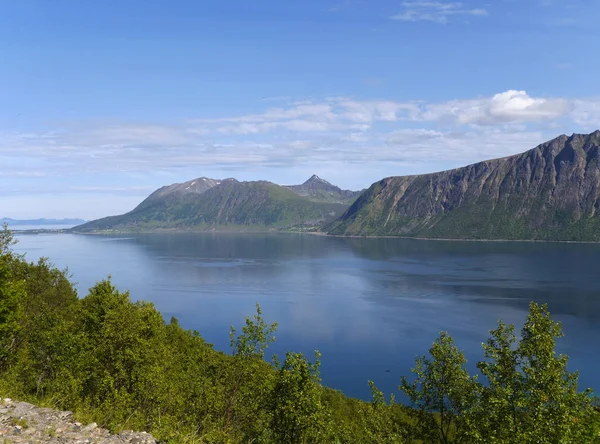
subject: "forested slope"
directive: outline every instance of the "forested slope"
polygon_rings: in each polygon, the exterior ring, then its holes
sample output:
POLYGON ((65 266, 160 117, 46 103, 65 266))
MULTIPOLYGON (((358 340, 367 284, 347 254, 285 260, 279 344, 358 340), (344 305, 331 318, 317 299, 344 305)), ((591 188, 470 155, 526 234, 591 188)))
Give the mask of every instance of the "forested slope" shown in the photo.
POLYGON ((267 347, 273 341, 276 325, 265 322, 259 308, 239 331, 232 330, 230 354, 217 351, 196 332, 183 329, 174 318, 167 323, 150 302, 132 302, 128 293, 117 290, 108 279, 99 282, 83 297, 78 297, 66 273, 53 267, 46 259, 31 264, 11 251, 11 234, 0 231, 0 395, 74 412, 81 422, 94 422, 115 432, 124 429, 145 430, 162 441, 178 443, 408 443, 415 442, 522 443, 571 443, 598 442, 599 417, 594 399, 577 387, 577 374, 567 372, 567 358, 555 353, 555 339, 561 336, 560 326, 551 319, 545 307, 534 304, 518 341, 511 326, 499 324, 484 347, 484 359, 479 363, 480 379, 467 374, 465 357, 447 334, 441 333, 426 356, 418 358, 411 377, 397 381, 411 405, 396 404, 372 385, 373 399, 369 402, 346 398, 342 393, 323 387, 319 377, 320 354, 310 359, 296 352, 268 362, 267 347))

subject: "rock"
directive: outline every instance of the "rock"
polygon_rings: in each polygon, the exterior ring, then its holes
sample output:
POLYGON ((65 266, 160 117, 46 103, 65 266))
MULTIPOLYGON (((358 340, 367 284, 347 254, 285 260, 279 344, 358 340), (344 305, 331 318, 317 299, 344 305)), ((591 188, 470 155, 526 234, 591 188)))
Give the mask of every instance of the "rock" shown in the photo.
POLYGON ((67 411, 61 411, 63 412, 58 412, 58 417, 61 419, 66 419, 73 416, 73 412, 67 411))
POLYGON ((24 402, 19 402, 15 406, 13 414, 16 416, 20 416, 19 417, 24 415, 33 408, 34 408, 34 405, 24 402))
POLYGON ((156 440, 149 434, 145 432, 135 432, 130 430, 122 432, 117 435, 111 435, 109 431, 100 427, 94 422, 85 426, 81 423, 73 420, 73 412, 65 411, 58 411, 47 408, 40 408, 28 403, 14 401, 6 397, 0 409, 0 442, 29 443, 36 443, 45 442, 57 444, 69 443, 74 444, 119 444, 123 443, 156 444, 156 440))
POLYGON ((94 422, 89 424, 83 428, 83 431, 92 431, 96 429, 98 427, 96 423, 94 422))

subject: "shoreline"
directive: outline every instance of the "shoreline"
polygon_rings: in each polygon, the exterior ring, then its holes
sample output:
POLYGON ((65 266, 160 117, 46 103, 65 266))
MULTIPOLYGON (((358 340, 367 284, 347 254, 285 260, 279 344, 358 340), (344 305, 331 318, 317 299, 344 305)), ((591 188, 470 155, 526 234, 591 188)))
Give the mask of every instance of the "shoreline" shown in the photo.
MULTIPOLYGON (((131 231, 113 231, 80 232, 67 230, 52 230, 51 233, 62 233, 82 235, 120 235, 143 234, 164 234, 168 233, 175 234, 306 234, 316 236, 335 238, 362 239, 399 239, 423 241, 467 242, 488 242, 507 243, 511 242, 520 243, 552 243, 575 244, 600 244, 600 241, 550 240, 552 239, 488 239, 466 238, 433 238, 409 236, 378 235, 343 235, 329 234, 317 231, 264 230, 247 231, 231 230, 192 230, 170 229, 162 229, 131 231)), ((27 231, 22 231, 18 234, 27 234, 27 231)))
POLYGON ((509 242, 530 243, 565 243, 588 244, 600 244, 600 241, 581 241, 559 240, 529 239, 488 239, 466 238, 430 238, 422 237, 400 236, 395 236, 387 235, 383 236, 365 235, 336 235, 324 233, 307 233, 310 234, 314 234, 328 237, 349 238, 383 239, 400 239, 424 241, 438 241, 461 242, 494 242, 505 243, 509 242))

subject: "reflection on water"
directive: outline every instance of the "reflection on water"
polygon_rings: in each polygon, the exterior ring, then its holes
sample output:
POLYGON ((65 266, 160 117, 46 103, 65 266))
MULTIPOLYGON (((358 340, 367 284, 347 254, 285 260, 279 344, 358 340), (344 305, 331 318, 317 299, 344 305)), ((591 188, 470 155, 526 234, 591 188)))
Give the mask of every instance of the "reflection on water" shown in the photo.
POLYGON ((481 345, 499 318, 518 325, 523 322, 530 301, 548 302, 552 314, 563 322, 566 336, 558 346, 570 355, 572 368, 581 370, 581 383, 586 386, 598 385, 594 379, 600 368, 600 359, 595 352, 595 340, 600 330, 600 245, 578 244, 425 241, 392 239, 349 239, 297 234, 151 234, 108 237, 64 234, 20 235, 17 249, 32 259, 48 255, 60 268, 68 265, 81 295, 97 280, 110 274, 118 287, 131 290, 132 298, 152 300, 166 318, 177 316, 185 327, 196 329, 218 349, 227 350, 229 324, 239 325, 259 301, 267 318, 280 322, 274 352, 293 350, 311 354, 315 348, 323 353, 323 383, 354 396, 369 397, 367 379, 372 379, 387 392, 395 390, 402 374, 408 373, 416 355, 425 353, 440 330, 449 330, 472 363, 482 356, 481 345))

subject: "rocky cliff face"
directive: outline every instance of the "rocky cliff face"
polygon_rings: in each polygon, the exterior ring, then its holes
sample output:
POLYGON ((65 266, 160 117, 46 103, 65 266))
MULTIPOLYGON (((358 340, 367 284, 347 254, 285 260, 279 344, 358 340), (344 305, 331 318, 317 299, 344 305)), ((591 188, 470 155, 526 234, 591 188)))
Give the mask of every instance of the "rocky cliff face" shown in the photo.
POLYGON ((574 240, 600 241, 600 130, 588 135, 575 134, 569 137, 564 135, 519 155, 486 161, 460 168, 431 174, 388 178, 374 184, 350 207, 342 217, 327 228, 329 234, 362 235, 385 235, 442 238, 574 240))
POLYGON ((94 423, 84 425, 75 421, 72 412, 55 410, 47 408, 40 408, 25 402, 17 402, 5 397, 0 403, 0 440, 5 443, 38 443, 42 442, 53 443, 93 443, 116 444, 132 443, 143 444, 155 444, 156 440, 149 434, 144 432, 137 433, 132 431, 125 431, 119 434, 110 434, 108 430, 100 428, 94 423))

